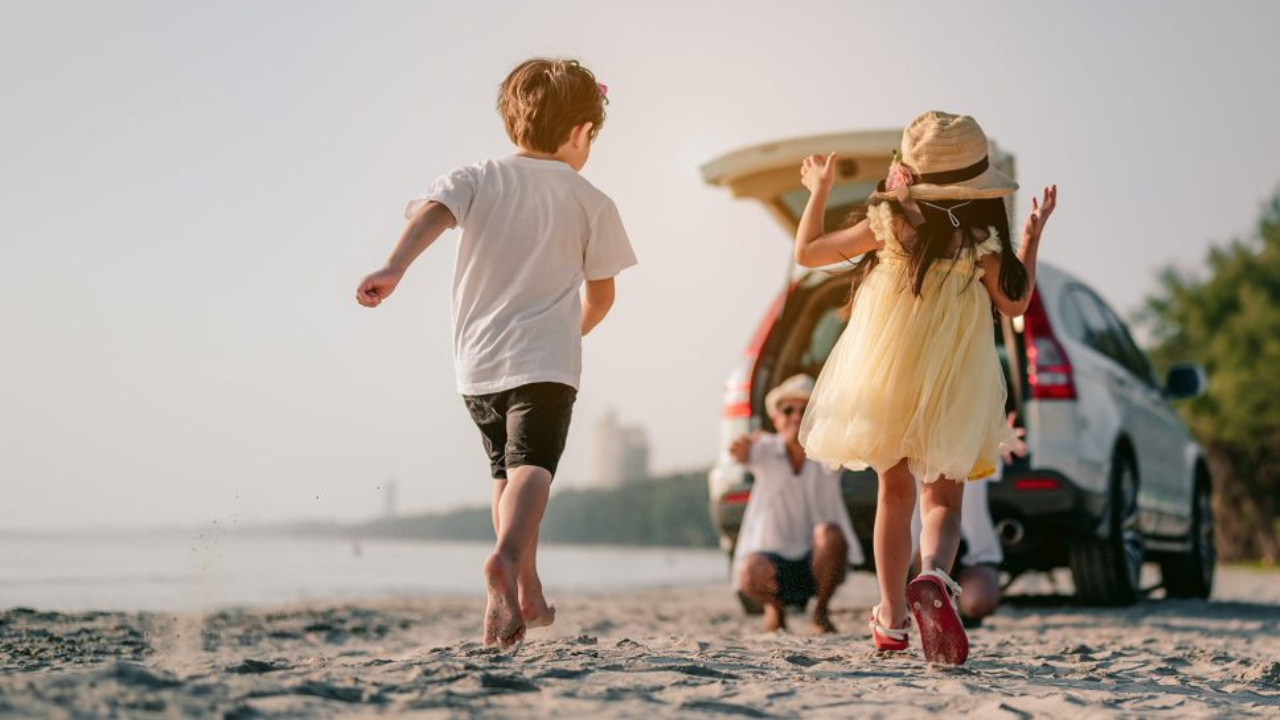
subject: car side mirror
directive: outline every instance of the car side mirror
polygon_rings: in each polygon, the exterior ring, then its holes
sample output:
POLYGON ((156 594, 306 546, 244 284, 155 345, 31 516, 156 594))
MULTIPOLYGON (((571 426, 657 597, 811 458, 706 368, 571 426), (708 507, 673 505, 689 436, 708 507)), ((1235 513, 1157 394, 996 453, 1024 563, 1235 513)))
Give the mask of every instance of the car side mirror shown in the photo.
POLYGON ((1167 376, 1165 392, 1168 397, 1176 400, 1194 398, 1204 394, 1207 384, 1206 375, 1203 366, 1193 363, 1177 363, 1170 368, 1167 376))

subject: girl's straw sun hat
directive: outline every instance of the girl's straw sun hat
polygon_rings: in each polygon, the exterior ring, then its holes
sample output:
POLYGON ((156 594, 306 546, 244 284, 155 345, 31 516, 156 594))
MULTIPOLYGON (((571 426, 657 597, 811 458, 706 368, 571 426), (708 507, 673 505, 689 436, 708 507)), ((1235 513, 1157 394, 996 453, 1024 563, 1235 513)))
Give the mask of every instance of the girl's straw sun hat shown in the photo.
POLYGON ((930 110, 918 117, 904 130, 901 143, 901 157, 891 165, 888 180, 882 184, 877 194, 885 199, 956 200, 1000 198, 1011 194, 1018 189, 1017 182, 989 163, 989 142, 984 132, 972 117, 930 110))

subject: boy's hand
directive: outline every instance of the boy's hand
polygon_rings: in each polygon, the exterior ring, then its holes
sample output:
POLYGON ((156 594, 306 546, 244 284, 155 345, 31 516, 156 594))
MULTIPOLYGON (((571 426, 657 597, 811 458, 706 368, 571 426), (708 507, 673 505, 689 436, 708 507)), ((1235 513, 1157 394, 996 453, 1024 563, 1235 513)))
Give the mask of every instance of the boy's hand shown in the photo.
POLYGON ((729 448, 730 455, 740 464, 746 464, 749 459, 751 450, 756 441, 760 438, 763 432, 758 430, 748 435, 744 435, 740 436, 732 442, 729 448))
POLYGON ((1038 203, 1035 197, 1032 198, 1032 209, 1023 228, 1023 243, 1038 242, 1045 225, 1056 207, 1057 187, 1053 185, 1044 189, 1043 200, 1038 203))
POLYGON ((361 282, 356 291, 356 300, 365 307, 376 307, 393 292, 403 276, 404 271, 387 267, 377 271, 365 277, 361 282))
POLYGON ((838 156, 833 152, 825 157, 816 154, 808 156, 802 163, 801 171, 802 183, 812 193, 816 193, 820 190, 828 190, 834 183, 838 156))

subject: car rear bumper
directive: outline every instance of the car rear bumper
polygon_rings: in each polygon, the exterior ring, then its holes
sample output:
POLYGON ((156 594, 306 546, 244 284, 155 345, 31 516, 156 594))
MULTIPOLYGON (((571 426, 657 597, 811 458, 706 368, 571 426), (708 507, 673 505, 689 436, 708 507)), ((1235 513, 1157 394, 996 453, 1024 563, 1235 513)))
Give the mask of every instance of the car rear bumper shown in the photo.
MULTIPOLYGON (((1005 556, 1004 569, 1014 572, 1067 566, 1067 551, 1072 541, 1096 536, 1106 509, 1104 495, 1084 488, 1062 473, 1052 470, 1010 469, 1001 480, 992 482, 988 490, 991 511, 1005 556)), ((726 482, 726 468, 718 468, 718 493, 711 498, 712 521, 720 533, 722 549, 730 550, 738 534, 750 489, 751 476, 744 472, 734 477, 735 482, 726 482)), ((870 561, 877 492, 874 472, 846 472, 842 479, 843 496, 856 532, 870 561)))
POLYGON ((1067 552, 1072 541, 1096 537, 1106 510, 1106 499, 1104 494, 1085 489, 1062 473, 1052 470, 1024 469, 1010 471, 999 481, 992 482, 988 490, 991 511, 1005 555, 1004 568, 1013 571, 1061 567, 1067 564, 1067 552))

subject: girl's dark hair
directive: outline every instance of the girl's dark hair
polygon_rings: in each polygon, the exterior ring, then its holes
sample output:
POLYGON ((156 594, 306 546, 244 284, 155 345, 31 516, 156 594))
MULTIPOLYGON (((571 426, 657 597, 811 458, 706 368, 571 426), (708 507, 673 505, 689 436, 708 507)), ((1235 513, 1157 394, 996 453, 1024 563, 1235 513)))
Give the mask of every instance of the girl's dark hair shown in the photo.
MULTIPOLYGON (((921 295, 928 272, 935 261, 955 261, 987 239, 988 228, 994 227, 1000 242, 1001 264, 998 284, 1003 294, 1012 299, 1022 298, 1028 290, 1028 279, 1025 267, 1014 252, 1010 236, 1008 217, 1003 200, 997 198, 966 201, 939 201, 929 204, 917 203, 924 222, 915 228, 914 242, 904 243, 912 290, 917 295, 921 295), (960 223, 958 228, 952 224, 951 215, 960 223), (956 245, 957 229, 960 242, 956 245)), ((875 253, 868 253, 854 265, 849 300, 840 313, 841 318, 848 319, 858 287, 877 261, 875 253)), ((850 214, 843 226, 847 227, 861 221, 867 215, 864 207, 850 214)), ((898 218, 906 214, 898 203, 890 201, 898 218)))
MULTIPOLYGON (((849 260, 852 266, 850 290, 846 302, 837 313, 837 318, 848 322, 852 312, 852 308, 858 289, 869 273, 876 265, 878 261, 877 251, 866 252, 858 261, 849 260)), ((867 218, 867 208, 864 204, 853 209, 841 225, 841 229, 852 227, 867 218)))

